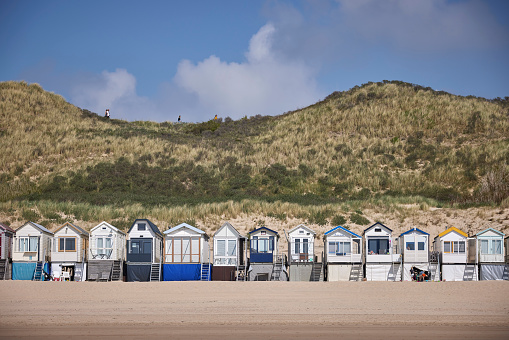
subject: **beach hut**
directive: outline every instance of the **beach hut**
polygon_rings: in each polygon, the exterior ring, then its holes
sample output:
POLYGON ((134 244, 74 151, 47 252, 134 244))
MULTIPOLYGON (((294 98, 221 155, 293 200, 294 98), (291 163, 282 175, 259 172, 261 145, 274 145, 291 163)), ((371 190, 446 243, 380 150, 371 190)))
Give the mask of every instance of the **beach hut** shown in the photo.
POLYGON ((362 237, 343 227, 338 226, 324 233, 324 243, 325 261, 326 265, 325 270, 327 281, 359 281, 363 278, 362 237))
POLYGON ((45 273, 50 275, 51 245, 51 241, 54 234, 44 227, 36 223, 29 221, 16 230, 13 242, 14 248, 12 256, 13 263, 12 268, 12 280, 45 280, 45 273))
POLYGON ((323 273, 322 262, 316 261, 314 250, 314 245, 316 233, 305 225, 301 224, 288 231, 288 248, 289 270, 289 281, 323 281, 323 273))
POLYGON ((451 227, 446 230, 435 237, 433 244, 433 249, 440 252, 441 274, 441 279, 447 281, 476 281, 478 276, 476 261, 476 239, 470 239, 466 233, 454 227, 451 227))
POLYGON ((12 273, 11 263, 12 259, 12 247, 13 239, 15 231, 6 224, 0 223, 0 280, 11 279, 12 273))
POLYGON ((52 238, 51 263, 51 275, 55 278, 60 278, 60 280, 81 281, 86 279, 86 267, 89 233, 76 225, 67 222, 55 230, 52 238))
POLYGON ((244 280, 245 274, 245 260, 244 256, 245 252, 245 246, 246 238, 241 235, 229 222, 225 222, 216 232, 213 236, 213 257, 212 280, 217 281, 223 281, 244 280))
POLYGON ((504 280, 505 268, 506 270, 504 255, 504 238, 505 234, 492 228, 488 228, 476 234, 478 254, 479 274, 480 280, 504 280))
POLYGON ((90 230, 90 235, 88 261, 88 280, 96 281, 101 278, 114 281, 123 279, 123 264, 125 260, 125 254, 126 234, 107 222, 103 221, 90 230))
POLYGON ((161 273, 161 266, 163 237, 157 226, 148 219, 136 219, 133 223, 128 232, 127 250, 126 259, 127 264, 126 269, 126 277, 128 282, 139 281, 145 282, 148 281, 160 281, 161 273))
POLYGON ((365 246, 365 273, 367 281, 401 281, 401 256, 398 250, 398 240, 392 239, 392 230, 381 223, 377 222, 363 231, 365 246))
POLYGON ((278 243, 279 235, 277 232, 265 227, 261 227, 250 232, 249 237, 250 249, 249 254, 248 279, 251 281, 288 281, 288 275, 286 267, 286 262, 283 257, 284 256, 278 254, 278 243))
POLYGON ((430 251, 429 234, 419 229, 414 227, 399 236, 400 251, 402 256, 403 267, 402 272, 402 281, 423 280, 439 280, 438 267, 430 264, 430 251))
POLYGON ((210 280, 211 267, 209 253, 208 235, 203 231, 186 223, 182 223, 164 232, 165 254, 164 252, 163 281, 179 281, 210 280))
POLYGON ((509 237, 506 237, 505 240, 505 265, 504 276, 504 280, 509 280, 509 237))

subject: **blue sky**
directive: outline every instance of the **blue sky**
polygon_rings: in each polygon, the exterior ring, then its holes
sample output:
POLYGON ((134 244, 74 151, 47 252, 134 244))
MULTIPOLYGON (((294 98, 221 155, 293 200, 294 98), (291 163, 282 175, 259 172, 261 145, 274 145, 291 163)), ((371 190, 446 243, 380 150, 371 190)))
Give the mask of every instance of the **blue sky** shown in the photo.
POLYGON ((185 122, 207 121, 216 114, 236 119, 257 114, 275 115, 313 104, 335 91, 342 91, 369 81, 401 80, 461 95, 472 95, 490 98, 509 96, 509 1, 439 0, 380 0, 262 1, 251 0, 191 1, 0 1, 0 81, 19 80, 40 84, 44 89, 61 95, 73 104, 101 114, 109 107, 112 118, 132 120, 175 121, 180 114, 185 122))

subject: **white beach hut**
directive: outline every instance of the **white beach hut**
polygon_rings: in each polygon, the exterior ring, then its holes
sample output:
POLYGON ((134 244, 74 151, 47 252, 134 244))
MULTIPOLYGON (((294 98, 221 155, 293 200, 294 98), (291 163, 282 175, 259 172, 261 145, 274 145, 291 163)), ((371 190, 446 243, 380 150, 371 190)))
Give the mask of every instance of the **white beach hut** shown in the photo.
POLYGON ((127 251, 126 255, 127 269, 126 277, 128 282, 137 281, 145 282, 150 281, 160 281, 161 273, 162 248, 163 244, 163 237, 157 226, 148 219, 136 219, 133 223, 128 232, 127 251))
POLYGON ((12 280, 44 280, 44 272, 50 275, 51 247, 51 241, 54 234, 44 227, 31 221, 26 223, 17 229, 14 238, 14 242, 12 276, 12 280))
POLYGON ((503 280, 506 267, 505 265, 504 252, 504 238, 505 234, 492 228, 488 228, 476 234, 480 280, 503 280))
POLYGON ((126 239, 126 235, 123 231, 104 221, 99 224, 90 230, 90 236, 88 262, 88 280, 94 281, 101 278, 114 281, 123 279, 123 264, 125 260, 126 239))
POLYGON ((429 241, 429 234, 417 228, 413 228, 399 235, 400 252, 402 253, 403 269, 402 280, 405 281, 419 280, 423 279, 430 280, 434 278, 438 279, 438 275, 436 275, 438 271, 436 267, 431 268, 429 259, 430 255, 429 250, 430 246, 429 241), (428 275, 419 277, 420 272, 428 273, 428 275))
POLYGON ((163 281, 183 281, 204 280, 209 281, 211 278, 211 269, 209 251, 208 235, 203 231, 186 223, 182 223, 165 231, 164 234, 165 251, 164 255, 163 276, 163 281))
POLYGON ((289 281, 323 281, 323 273, 322 262, 317 261, 314 251, 314 245, 316 233, 312 230, 303 224, 301 224, 291 229, 288 233, 288 248, 289 270, 289 281))
POLYGON ((360 281, 364 276, 363 272, 362 243, 362 237, 343 227, 338 226, 324 233, 324 247, 326 268, 325 269, 327 281, 360 281))
POLYGON ((398 240, 392 239, 392 230, 381 223, 377 222, 365 230, 363 234, 365 242, 365 273, 367 281, 401 281, 401 256, 398 249, 398 240))
POLYGON ((225 222, 215 233, 213 236, 213 257, 212 280, 217 281, 223 281, 244 280, 245 276, 245 246, 246 238, 239 233, 229 222, 225 222))
POLYGON ((441 279, 447 281, 476 281, 478 276, 476 261, 476 250, 475 239, 469 239, 466 233, 454 227, 451 227, 446 230, 434 238, 433 249, 440 252, 441 272, 441 279))
POLYGON ((11 279, 12 273, 11 263, 12 259, 12 245, 15 232, 14 230, 5 224, 0 223, 0 280, 11 279))
POLYGON ((51 257, 52 261, 51 266, 51 273, 54 278, 58 277, 62 280, 79 281, 85 280, 86 276, 86 267, 89 233, 78 226, 67 222, 55 230, 52 240, 52 244, 51 257))

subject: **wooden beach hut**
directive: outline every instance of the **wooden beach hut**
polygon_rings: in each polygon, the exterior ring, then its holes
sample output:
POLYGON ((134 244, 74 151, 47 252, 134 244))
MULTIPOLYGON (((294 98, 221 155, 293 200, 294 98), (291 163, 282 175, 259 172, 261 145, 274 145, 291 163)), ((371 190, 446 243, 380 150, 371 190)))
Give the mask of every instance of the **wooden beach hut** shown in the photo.
POLYGON ((439 251, 440 255, 441 271, 441 279, 447 281, 476 281, 478 277, 477 263, 476 258, 476 240, 468 237, 466 233, 454 227, 451 227, 446 230, 435 237, 433 245, 434 250, 439 251))
POLYGON ((123 266, 125 259, 125 254, 126 234, 122 231, 107 222, 103 221, 90 230, 90 236, 88 260, 88 280, 95 281, 101 279, 114 281, 123 279, 123 266))
POLYGON ((211 277, 211 267, 209 253, 208 235, 203 231, 186 223, 182 223, 165 231, 164 234, 165 251, 164 255, 163 276, 163 281, 188 281, 201 280, 210 281, 211 277))
POLYGON ((0 280, 4 280, 11 279, 12 275, 12 247, 15 231, 6 224, 0 223, 0 280))
POLYGON ((323 274, 322 261, 318 262, 315 256, 314 249, 314 245, 316 233, 312 230, 303 224, 301 224, 291 229, 288 233, 288 243, 289 281, 323 281, 323 274))
POLYGON ((403 233, 399 237, 400 250, 402 255, 403 268, 402 269, 402 281, 423 280, 439 280, 439 269, 435 266, 430 264, 430 250, 429 234, 419 229, 414 227, 403 233), (428 275, 420 275, 421 272, 428 275))
POLYGON ((286 267, 286 262, 283 256, 278 253, 278 244, 279 234, 275 231, 265 227, 261 227, 250 232, 249 233, 249 241, 250 247, 249 256, 248 277, 249 281, 288 281, 288 275, 286 267))
POLYGON ((365 275, 367 281, 401 281, 401 256, 398 249, 398 240, 392 239, 392 230, 381 223, 377 222, 368 228, 364 230, 363 234, 365 243, 365 275))
POLYGON ((13 242, 14 246, 13 253, 12 280, 44 280, 44 273, 50 274, 51 248, 51 241, 53 237, 53 233, 41 225, 30 221, 19 227, 16 231, 13 242))
POLYGON ((358 281, 362 280, 364 276, 363 269, 363 246, 362 237, 343 227, 338 226, 324 233, 324 249, 326 266, 325 271, 326 281, 358 281))
POLYGON ((160 281, 161 273, 161 266, 163 237, 157 226, 148 219, 136 219, 133 223, 128 232, 127 250, 126 259, 127 264, 126 277, 128 282, 139 281, 143 282, 152 281, 160 281))
POLYGON ((81 281, 86 279, 86 267, 88 244, 89 236, 88 232, 76 225, 66 222, 55 230, 52 240, 51 261, 51 275, 55 278, 60 278, 60 280, 81 281))
POLYGON ((245 276, 245 248, 246 238, 239 233, 229 222, 225 222, 213 235, 213 257, 212 280, 217 281, 223 281, 244 280, 245 276))
POLYGON ((504 255, 504 238, 505 234, 492 228, 488 228, 476 234, 478 255, 479 276, 480 280, 503 280, 506 269, 504 255))

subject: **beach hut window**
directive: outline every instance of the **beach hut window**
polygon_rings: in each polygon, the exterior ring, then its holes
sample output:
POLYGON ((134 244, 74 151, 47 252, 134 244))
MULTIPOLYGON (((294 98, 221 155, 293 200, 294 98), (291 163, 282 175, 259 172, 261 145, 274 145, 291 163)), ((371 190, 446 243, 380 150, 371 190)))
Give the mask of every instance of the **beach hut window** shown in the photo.
POLYGON ((23 237, 19 238, 19 244, 18 242, 20 252, 37 252, 38 248, 38 237, 23 237))
POLYGON ((139 231, 143 231, 146 230, 146 224, 142 223, 139 223, 138 225, 138 229, 139 231))
POLYGON ((481 253, 484 254, 488 254, 488 250, 489 242, 488 240, 481 240, 481 253))
POLYGON ((351 242, 347 241, 339 241, 337 242, 329 242, 329 251, 328 249, 329 254, 334 254, 338 256, 346 255, 351 253, 351 242))
POLYGON ((444 241, 444 253, 465 253, 465 241, 444 241))
POLYGON ((59 247, 58 251, 61 252, 75 252, 76 250, 76 238, 72 237, 73 238, 61 237, 59 239, 59 247))
POLYGON ((100 255, 107 255, 111 254, 112 250, 112 238, 97 238, 96 241, 97 254, 100 255))
POLYGON ((138 241, 131 241, 131 245, 130 249, 132 254, 139 254, 140 252, 140 242, 138 241))
POLYGON ((226 241, 224 240, 218 240, 216 241, 217 245, 216 254, 218 256, 225 256, 225 249, 226 241))
POLYGON ((493 247, 492 247, 494 255, 495 254, 502 254, 502 240, 492 240, 493 247))
POLYGON ((300 239, 295 239, 295 254, 300 254, 300 239))
POLYGON ((372 255, 377 254, 389 254, 389 240, 387 239, 369 239, 368 242, 368 254, 372 255))
POLYGON ((425 250, 425 242, 418 242, 418 250, 420 251, 425 250))
POLYGON ((409 250, 413 250, 411 251, 415 250, 415 243, 413 242, 406 242, 406 249, 409 250))
POLYGON ((481 240, 481 253, 483 254, 487 254, 498 255, 502 254, 502 241, 500 240, 481 240))
POLYGON ((228 256, 235 256, 236 254, 236 240, 228 240, 228 256))

